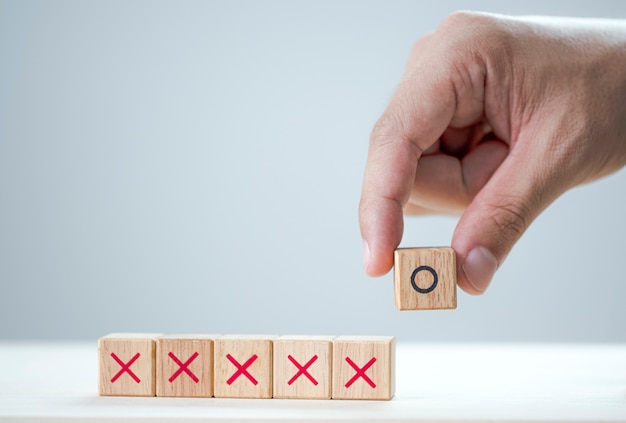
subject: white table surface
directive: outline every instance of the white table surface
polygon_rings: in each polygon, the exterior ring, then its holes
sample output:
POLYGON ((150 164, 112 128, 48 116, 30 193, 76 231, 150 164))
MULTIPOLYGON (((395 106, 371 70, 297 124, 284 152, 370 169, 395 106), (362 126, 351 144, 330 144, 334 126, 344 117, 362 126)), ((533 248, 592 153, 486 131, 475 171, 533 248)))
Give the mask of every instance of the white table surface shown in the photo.
POLYGON ((319 422, 374 421, 387 422, 416 421, 421 422, 460 421, 483 422, 626 421, 626 344, 555 345, 527 344, 397 344, 397 391, 392 401, 286 400, 271 399, 267 400, 103 397, 97 396, 97 365, 96 342, 89 343, 0 343, 0 422, 66 421, 73 418, 82 421, 211 421, 267 422, 277 421, 319 422))

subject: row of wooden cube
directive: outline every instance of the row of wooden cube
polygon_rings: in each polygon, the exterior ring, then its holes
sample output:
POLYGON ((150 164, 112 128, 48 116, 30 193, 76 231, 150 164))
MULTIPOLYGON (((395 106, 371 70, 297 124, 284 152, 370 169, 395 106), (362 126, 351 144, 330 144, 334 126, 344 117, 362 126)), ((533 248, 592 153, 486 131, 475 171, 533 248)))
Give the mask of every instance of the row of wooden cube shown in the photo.
POLYGON ((109 396, 215 397, 228 398, 368 399, 379 400, 390 400, 395 392, 395 338, 390 336, 376 337, 334 336, 202 335, 172 335, 116 333, 98 339, 99 379, 99 394, 109 396))

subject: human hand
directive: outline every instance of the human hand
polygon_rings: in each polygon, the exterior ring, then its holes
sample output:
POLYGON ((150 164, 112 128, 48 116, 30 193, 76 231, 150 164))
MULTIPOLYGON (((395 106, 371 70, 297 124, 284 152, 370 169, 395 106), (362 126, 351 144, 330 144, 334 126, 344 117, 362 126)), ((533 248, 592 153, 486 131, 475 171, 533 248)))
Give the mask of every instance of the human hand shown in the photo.
POLYGON ((366 272, 373 277, 385 274, 393 267, 393 252, 401 241, 403 230, 403 214, 461 214, 451 245, 457 253, 457 284, 468 293, 479 294, 486 290, 494 274, 514 245, 531 223, 547 206, 568 189, 612 173, 626 164, 626 21, 533 17, 521 18, 461 12, 447 17, 435 32, 420 39, 414 46, 402 79, 387 108, 372 131, 359 211, 366 272))

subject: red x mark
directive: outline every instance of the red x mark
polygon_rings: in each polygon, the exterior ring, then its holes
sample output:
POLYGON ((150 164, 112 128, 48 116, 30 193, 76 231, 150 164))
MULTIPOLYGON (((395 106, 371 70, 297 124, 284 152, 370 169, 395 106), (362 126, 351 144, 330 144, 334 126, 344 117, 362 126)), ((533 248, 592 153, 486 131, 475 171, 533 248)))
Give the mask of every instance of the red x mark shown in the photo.
POLYGON ((252 356, 242 365, 238 362, 229 354, 225 355, 231 363, 237 367, 237 371, 227 380, 227 384, 230 385, 242 374, 246 376, 253 384, 257 386, 258 382, 246 369, 259 357, 255 354, 252 356))
POLYGON ((344 359, 352 366, 356 373, 345 385, 346 388, 348 388, 361 376, 372 388, 376 388, 375 383, 364 373, 376 362, 376 357, 374 357, 361 368, 359 368, 348 356, 344 359))
POLYGON ((109 355, 121 366, 121 370, 111 379, 111 383, 113 383, 126 371, 132 379, 137 383, 140 383, 140 380, 135 373, 130 370, 130 366, 140 357, 140 353, 136 353, 128 362, 129 363, 125 363, 113 352, 109 355))
POLYGON ((290 355, 288 355, 288 359, 298 368, 298 372, 288 381, 288 385, 291 385, 300 375, 304 375, 317 387, 318 383, 307 370, 319 357, 315 354, 303 367, 290 355))
POLYGON ((188 374, 191 379, 197 384, 200 380, 190 371, 188 367, 190 363, 198 357, 199 353, 195 352, 184 364, 171 352, 169 352, 168 355, 179 367, 179 368, 168 380, 171 384, 183 371, 188 374))

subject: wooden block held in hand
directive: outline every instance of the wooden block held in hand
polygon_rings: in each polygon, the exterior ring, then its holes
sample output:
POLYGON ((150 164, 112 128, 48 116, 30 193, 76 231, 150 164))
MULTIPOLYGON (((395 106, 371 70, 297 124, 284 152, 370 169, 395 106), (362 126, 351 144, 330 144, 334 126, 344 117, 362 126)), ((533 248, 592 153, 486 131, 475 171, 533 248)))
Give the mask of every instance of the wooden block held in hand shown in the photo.
POLYGON ((155 355, 156 345, 155 340, 160 334, 146 333, 113 333, 98 339, 99 383, 99 395, 106 396, 155 396, 155 355))
POLYGON ((273 398, 322 399, 331 399, 332 340, 335 336, 280 336, 273 342, 273 398))
POLYGON ((225 335, 215 340, 214 347, 214 396, 224 398, 272 398, 272 352, 273 348, 272 341, 277 337, 272 335, 225 335))
POLYGON ((451 248, 447 247, 436 247, 431 248, 403 248, 395 250, 394 259, 394 277, 395 305, 400 310, 456 309, 457 303, 456 252, 451 248))
POLYGON ((156 351, 156 395, 166 397, 213 397, 213 354, 214 340, 219 336, 215 335, 195 335, 185 334, 183 335, 167 335, 157 338, 156 351))
POLYGON ((332 370, 333 374, 332 399, 340 399, 390 400, 395 393, 395 338, 391 336, 339 336, 333 340, 333 364, 332 370))

